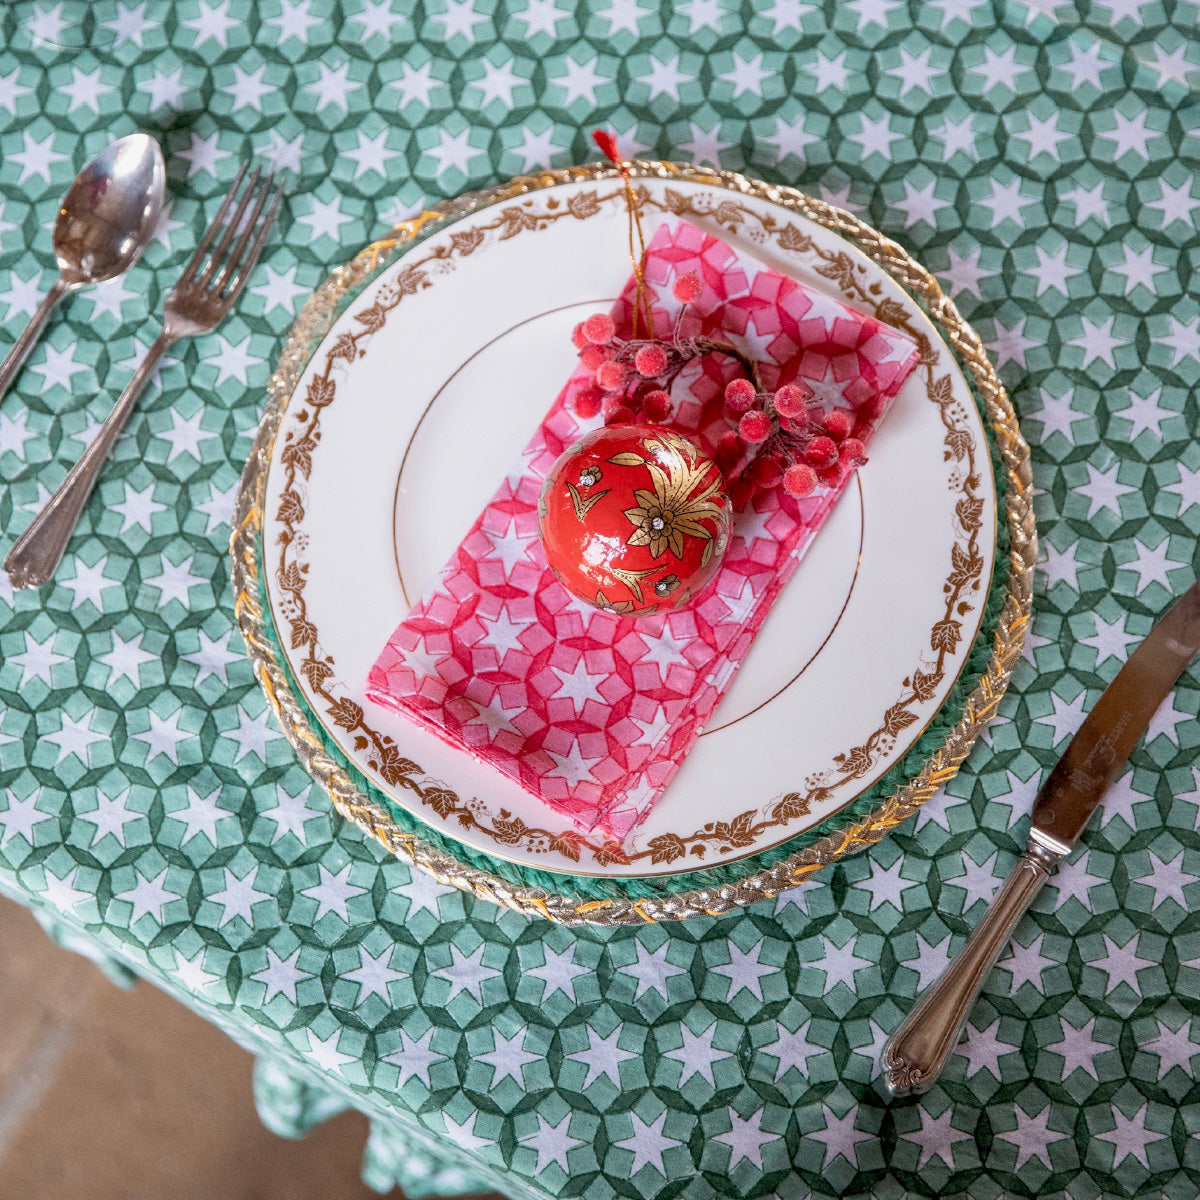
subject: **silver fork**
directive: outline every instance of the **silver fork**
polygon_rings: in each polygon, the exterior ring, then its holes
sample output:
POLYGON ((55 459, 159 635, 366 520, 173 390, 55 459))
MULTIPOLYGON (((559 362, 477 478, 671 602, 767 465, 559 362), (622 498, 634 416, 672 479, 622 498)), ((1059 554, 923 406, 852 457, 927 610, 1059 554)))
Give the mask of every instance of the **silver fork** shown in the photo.
POLYGON ((230 213, 248 168, 244 164, 192 257, 164 301, 163 329, 86 450, 7 556, 3 564, 13 587, 41 586, 51 579, 107 456, 126 423, 141 392, 161 356, 176 340, 210 331, 230 312, 256 263, 278 211, 283 186, 276 186, 273 173, 264 179, 256 168, 230 219, 230 213))

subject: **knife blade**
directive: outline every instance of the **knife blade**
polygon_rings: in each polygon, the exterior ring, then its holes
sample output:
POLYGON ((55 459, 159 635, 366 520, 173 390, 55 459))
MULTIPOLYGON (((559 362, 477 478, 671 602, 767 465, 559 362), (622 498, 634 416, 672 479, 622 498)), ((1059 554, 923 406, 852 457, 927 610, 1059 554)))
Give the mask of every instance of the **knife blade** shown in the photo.
POLYGON ((883 1048, 884 1083, 893 1096, 918 1095, 932 1086, 957 1043, 979 992, 1015 927, 1055 868, 1071 851, 1110 786, 1115 781, 1156 712, 1200 648, 1200 584, 1198 580, 1161 617, 1102 694, 1043 783, 1034 802, 1028 844, 982 920, 945 972, 920 998, 883 1048))
POLYGON ((1040 789, 1033 805, 1031 833, 1039 836, 1050 846, 1069 853, 1107 790, 1116 779, 1158 709, 1200 648, 1200 582, 1193 584, 1158 621, 1105 690, 1040 789))

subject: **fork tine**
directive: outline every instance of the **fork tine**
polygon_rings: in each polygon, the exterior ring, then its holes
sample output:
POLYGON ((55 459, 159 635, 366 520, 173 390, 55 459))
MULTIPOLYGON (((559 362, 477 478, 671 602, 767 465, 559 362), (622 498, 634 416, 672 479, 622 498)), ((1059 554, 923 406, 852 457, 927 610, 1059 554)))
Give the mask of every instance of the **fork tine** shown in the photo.
POLYGON ((242 223, 243 217, 254 195, 261 176, 261 168, 256 168, 250 178, 233 215, 227 222, 221 239, 212 252, 209 263, 196 281, 199 287, 220 286, 211 283, 213 276, 224 272, 229 248, 242 223))
POLYGON ((214 290, 221 291, 235 275, 238 266, 253 238, 264 209, 270 197, 275 180, 274 173, 267 176, 258 192, 255 202, 246 220, 238 241, 225 257, 221 269, 211 285, 214 290))
POLYGON ((224 221, 236 193, 248 169, 248 163, 243 163, 231 187, 224 198, 216 216, 205 231, 193 255, 181 273, 179 282, 183 283, 190 280, 203 262, 205 256, 220 227, 224 221))
POLYGON ((243 287, 254 268, 275 220, 282 199, 283 189, 282 183, 275 190, 270 208, 260 225, 258 233, 238 271, 231 281, 227 295, 228 302, 231 306, 237 299, 243 287))

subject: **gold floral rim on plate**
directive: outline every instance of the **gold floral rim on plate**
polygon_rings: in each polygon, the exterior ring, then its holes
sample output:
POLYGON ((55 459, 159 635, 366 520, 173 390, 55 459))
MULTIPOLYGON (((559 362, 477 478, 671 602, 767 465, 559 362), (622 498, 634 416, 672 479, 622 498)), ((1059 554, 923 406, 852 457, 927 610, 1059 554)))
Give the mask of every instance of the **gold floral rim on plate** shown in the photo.
POLYGON ((552 192, 532 193, 516 203, 495 202, 450 225, 449 237, 402 244, 377 290, 357 289, 341 318, 338 337, 325 336, 303 377, 308 380, 303 398, 290 397, 272 452, 266 492, 272 499, 264 532, 274 531, 264 583, 270 620, 308 718, 360 772, 367 767, 391 799, 418 816, 432 812, 442 835, 453 821, 467 845, 497 859, 573 878, 614 878, 612 868, 637 868, 614 877, 624 881, 680 875, 682 862, 700 870, 729 865, 772 851, 849 807, 920 739, 968 663, 962 649, 973 644, 986 608, 979 605, 971 628, 964 596, 991 594, 991 580, 981 592, 983 569, 996 544, 998 514, 984 499, 982 461, 989 461, 976 436, 974 398, 969 417, 943 364, 943 344, 930 341, 925 326, 867 275, 868 265, 847 253, 848 242, 836 236, 824 247, 768 203, 748 203, 726 190, 635 187, 635 202, 666 215, 704 219, 736 237, 772 242, 783 253, 811 255, 814 271, 837 284, 840 293, 888 324, 905 329, 919 346, 925 397, 936 409, 955 512, 954 545, 941 584, 941 605, 924 638, 937 660, 910 669, 866 737, 827 756, 831 766, 808 774, 799 790, 786 786, 763 805, 625 843, 568 828, 549 829, 478 797, 461 794, 408 757, 339 674, 309 609, 306 519, 310 512, 307 486, 326 428, 326 417, 340 397, 339 367, 364 359, 405 300, 435 286, 437 279, 489 245, 540 232, 562 222, 575 227, 627 202, 624 185, 605 187, 574 186, 566 202, 552 192), (801 829, 794 828, 839 790, 841 802, 801 829), (572 867, 528 860, 552 854, 572 867), (985 558, 982 540, 985 514, 989 541, 985 558), (918 706, 934 705, 920 725, 918 706), (350 738, 361 759, 346 748, 350 738))
MULTIPOLYGON (((339 812, 379 839, 391 852, 442 881, 509 908, 565 924, 628 924, 724 913, 793 888, 823 866, 874 843, 913 813, 955 774, 1004 693, 1020 653, 1030 614, 1033 570, 1037 552, 1028 449, 1007 396, 979 340, 934 279, 899 246, 854 216, 794 189, 752 181, 735 173, 662 162, 637 162, 634 177, 676 180, 721 188, 790 209, 851 241, 918 299, 958 356, 984 403, 1007 477, 1006 517, 1010 546, 1010 568, 987 671, 973 690, 956 725, 916 778, 854 824, 825 836, 765 870, 734 883, 650 898, 589 900, 511 884, 492 872, 470 866, 399 827, 382 807, 361 793, 341 764, 326 751, 274 654, 258 596, 264 495, 271 452, 284 411, 312 353, 334 321, 341 299, 360 287, 406 243, 482 208, 565 183, 616 179, 616 169, 605 164, 548 171, 449 201, 405 222, 334 272, 309 300, 294 325, 269 384, 269 401, 238 492, 231 543, 236 614, 256 673, 304 767, 325 788, 339 812)), ((859 287, 850 258, 846 258, 840 275, 822 270, 853 295, 859 287)), ((864 293, 861 298, 877 309, 880 302, 864 293)), ((971 565, 955 563, 957 570, 970 573, 971 565)), ((520 209, 512 208, 512 220, 522 220, 520 209)))

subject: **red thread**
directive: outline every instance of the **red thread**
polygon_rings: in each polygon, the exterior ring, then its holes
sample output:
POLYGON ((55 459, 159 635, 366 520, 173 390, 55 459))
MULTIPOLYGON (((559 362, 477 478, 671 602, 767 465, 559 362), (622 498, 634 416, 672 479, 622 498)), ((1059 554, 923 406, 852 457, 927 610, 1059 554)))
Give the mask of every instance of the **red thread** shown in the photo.
POLYGON ((615 135, 603 130, 598 129, 593 131, 592 138, 603 154, 627 176, 628 168, 624 163, 619 152, 615 135))

